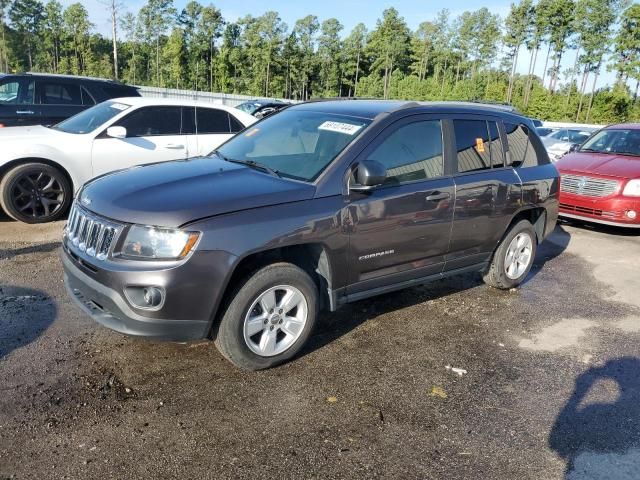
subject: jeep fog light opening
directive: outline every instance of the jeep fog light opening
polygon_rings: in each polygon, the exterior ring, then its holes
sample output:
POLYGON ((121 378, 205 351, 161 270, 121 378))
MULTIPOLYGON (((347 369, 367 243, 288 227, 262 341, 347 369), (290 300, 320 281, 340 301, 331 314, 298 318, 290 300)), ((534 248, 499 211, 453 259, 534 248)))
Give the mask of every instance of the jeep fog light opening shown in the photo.
POLYGON ((125 289, 125 294, 130 303, 137 308, 147 310, 159 310, 163 306, 165 299, 165 293, 163 288, 154 286, 127 286, 125 289))

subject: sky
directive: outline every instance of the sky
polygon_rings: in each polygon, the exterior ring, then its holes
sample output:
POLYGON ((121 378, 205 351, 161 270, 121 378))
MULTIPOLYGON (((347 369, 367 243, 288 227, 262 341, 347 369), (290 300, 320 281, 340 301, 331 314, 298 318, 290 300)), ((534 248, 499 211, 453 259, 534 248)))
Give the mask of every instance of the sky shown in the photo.
MULTIPOLYGON (((362 22, 370 29, 374 28, 377 20, 381 15, 383 10, 392 6, 396 8, 404 18, 410 28, 415 29, 421 22, 434 19, 438 11, 444 8, 449 9, 452 19, 466 10, 475 10, 485 5, 493 13, 498 13, 503 19, 507 16, 512 0, 486 0, 482 3, 471 0, 396 0, 392 1, 380 0, 321 0, 317 1, 289 0, 199 0, 203 4, 213 3, 220 10, 226 20, 232 21, 249 14, 257 17, 269 10, 276 10, 291 29, 297 20, 311 14, 316 15, 321 21, 331 17, 337 18, 344 26, 343 34, 347 35, 355 25, 362 22)), ((91 20, 98 32, 110 37, 110 20, 102 0, 83 0, 82 2, 89 12, 91 20)), ((517 70, 521 73, 528 73, 529 53, 523 48, 519 55, 517 70)), ((145 4, 147 0, 121 0, 127 10, 136 13, 145 4)), ((599 86, 612 84, 615 80, 615 74, 602 69, 599 86)), ((572 67, 575 59, 575 52, 570 52, 563 60, 562 69, 572 67)), ((545 52, 541 52, 538 57, 536 72, 540 77, 544 68, 545 52)), ((175 7, 179 12, 185 6, 188 0, 174 0, 175 7)), ((78 0, 60 0, 65 7, 78 0)))

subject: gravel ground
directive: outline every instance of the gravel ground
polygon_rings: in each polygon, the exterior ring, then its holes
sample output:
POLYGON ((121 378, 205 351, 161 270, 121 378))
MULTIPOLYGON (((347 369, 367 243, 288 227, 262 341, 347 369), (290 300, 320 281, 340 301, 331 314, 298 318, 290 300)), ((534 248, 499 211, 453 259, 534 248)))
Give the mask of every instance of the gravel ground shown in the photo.
POLYGON ((59 260, 61 223, 35 227, 0 220, 0 478, 200 478, 305 479, 309 478, 532 479, 639 479, 640 469, 640 237, 615 230, 562 225, 539 250, 533 274, 525 285, 510 293, 489 289, 475 273, 345 306, 335 315, 325 315, 305 353, 288 365, 258 373, 241 372, 226 362, 209 342, 190 344, 153 343, 122 336, 96 325, 67 301, 59 260))

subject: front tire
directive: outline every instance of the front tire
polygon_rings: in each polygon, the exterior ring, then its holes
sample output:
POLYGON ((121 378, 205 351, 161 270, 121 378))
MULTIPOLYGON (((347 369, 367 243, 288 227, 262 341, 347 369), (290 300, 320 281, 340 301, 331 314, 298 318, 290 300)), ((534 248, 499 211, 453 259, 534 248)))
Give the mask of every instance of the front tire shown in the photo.
POLYGON ((265 267, 254 273, 234 294, 220 322, 215 340, 216 348, 231 362, 238 367, 249 370, 257 370, 269 368, 285 362, 294 357, 305 344, 311 333, 316 321, 318 309, 318 293, 316 285, 308 274, 297 266, 287 263, 276 263, 265 267))
POLYGON ((66 176, 59 169, 47 164, 35 162, 20 165, 13 168, 6 173, 0 182, 0 205, 7 214, 14 219, 29 224, 43 223, 57 220, 67 211, 72 199, 72 188, 66 176))
POLYGON ((486 284, 499 289, 510 289, 519 286, 526 278, 532 267, 537 248, 537 239, 535 231, 530 222, 526 220, 521 220, 510 229, 495 252, 490 265, 483 277, 486 284))

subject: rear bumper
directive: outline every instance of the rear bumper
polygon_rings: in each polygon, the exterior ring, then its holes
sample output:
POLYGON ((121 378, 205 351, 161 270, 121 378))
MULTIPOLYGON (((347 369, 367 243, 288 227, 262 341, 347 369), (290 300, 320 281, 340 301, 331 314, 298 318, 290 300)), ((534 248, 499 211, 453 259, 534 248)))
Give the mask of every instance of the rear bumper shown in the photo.
POLYGON ((632 228, 640 228, 640 199, 618 196, 610 197, 602 199, 586 197, 565 193, 561 193, 559 215, 563 217, 589 221, 608 225, 632 228), (635 218, 629 218, 628 212, 636 212, 635 218))
POLYGON ((201 339, 207 337, 211 323, 209 319, 175 320, 145 317, 135 312, 119 292, 96 281, 77 267, 69 256, 67 252, 63 251, 62 260, 64 271, 64 283, 70 297, 77 306, 97 322, 111 329, 124 334, 159 340, 178 341, 185 341, 201 339))

